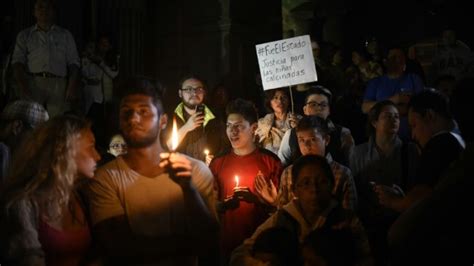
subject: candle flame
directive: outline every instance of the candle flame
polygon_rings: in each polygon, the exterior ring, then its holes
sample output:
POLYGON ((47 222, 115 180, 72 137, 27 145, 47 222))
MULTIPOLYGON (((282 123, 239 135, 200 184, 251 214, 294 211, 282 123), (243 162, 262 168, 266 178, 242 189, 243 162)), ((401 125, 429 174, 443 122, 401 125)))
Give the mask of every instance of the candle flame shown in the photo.
POLYGON ((171 138, 171 150, 174 151, 175 151, 178 145, 178 132, 177 127, 176 120, 174 117, 173 122, 173 124, 171 138))
POLYGON ((208 156, 210 152, 208 151, 210 150, 206 149, 205 148, 204 153, 207 157, 208 156))
POLYGON ((239 185, 239 178, 236 174, 235 179, 236 187, 240 186, 239 185))

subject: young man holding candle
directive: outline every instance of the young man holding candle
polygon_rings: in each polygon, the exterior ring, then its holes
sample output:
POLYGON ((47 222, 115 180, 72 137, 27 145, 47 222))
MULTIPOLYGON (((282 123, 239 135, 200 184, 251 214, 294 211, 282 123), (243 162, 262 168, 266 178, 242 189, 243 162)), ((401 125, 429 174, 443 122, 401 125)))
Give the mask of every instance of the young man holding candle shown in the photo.
POLYGON ((163 110, 161 98, 155 85, 149 80, 142 78, 131 78, 124 83, 121 89, 122 96, 120 106, 120 127, 128 148, 128 152, 107 164, 98 170, 87 191, 90 212, 95 238, 103 249, 103 258, 111 265, 196 265, 197 255, 214 245, 217 233, 216 215, 214 211, 216 194, 213 188, 213 175, 202 162, 174 152, 168 154, 161 145, 159 136, 162 128, 167 124, 167 117, 163 110))
POLYGON ((282 171, 282 166, 277 156, 267 150, 258 148, 254 142, 254 134, 257 127, 258 116, 254 104, 241 98, 229 103, 226 109, 227 119, 226 132, 232 146, 230 151, 214 158, 210 165, 211 170, 215 177, 218 190, 220 204, 218 209, 221 213, 221 232, 220 239, 222 250, 222 264, 227 264, 228 258, 233 249, 241 244, 243 240, 250 236, 260 224, 268 218, 268 210, 276 203, 267 200, 272 198, 267 194, 272 190, 261 189, 262 185, 257 182, 257 180, 268 184, 268 187, 278 187, 278 179, 282 171))
MULTIPOLYGON (((174 115, 178 124, 178 146, 177 151, 206 162, 213 155, 220 153, 230 145, 225 138, 220 138, 224 133, 224 126, 221 120, 217 119, 208 106, 204 104, 206 95, 207 87, 202 78, 190 74, 182 78, 179 84, 179 89, 178 94, 181 99, 181 103, 174 109, 174 115), (206 149, 208 152, 206 155, 206 149)), ((169 142, 170 130, 171 128, 168 124, 168 129, 164 137, 168 147, 171 147, 169 142)))

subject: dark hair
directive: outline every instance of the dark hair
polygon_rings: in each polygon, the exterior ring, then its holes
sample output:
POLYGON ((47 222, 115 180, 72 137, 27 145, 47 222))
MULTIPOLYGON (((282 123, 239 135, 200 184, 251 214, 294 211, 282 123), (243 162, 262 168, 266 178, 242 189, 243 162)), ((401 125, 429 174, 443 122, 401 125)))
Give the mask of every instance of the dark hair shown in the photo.
POLYGON ((207 81, 198 75, 197 75, 193 73, 189 73, 185 75, 179 80, 178 85, 179 86, 178 89, 181 89, 183 85, 184 82, 190 79, 194 79, 198 80, 203 84, 204 90, 208 90, 206 89, 208 88, 207 81))
POLYGON ((162 100, 164 89, 161 85, 157 80, 153 80, 149 78, 141 76, 135 76, 124 79, 120 84, 119 87, 119 97, 121 101, 126 97, 130 95, 139 94, 150 96, 160 115, 164 113, 164 109, 162 100))
POLYGON ((289 92, 287 88, 280 88, 276 89, 268 90, 264 92, 265 96, 265 97, 264 105, 267 112, 272 113, 274 112, 271 106, 271 101, 279 90, 280 91, 287 97, 289 104, 290 97, 289 92))
POLYGON ((305 104, 307 102, 308 98, 312 95, 316 94, 325 96, 328 100, 328 104, 331 105, 332 98, 332 94, 331 91, 323 86, 319 85, 315 85, 310 87, 306 94, 305 100, 305 104))
POLYGON ((324 259, 328 266, 340 266, 355 265, 356 259, 356 250, 355 237, 349 228, 335 229, 328 227, 322 227, 324 228, 319 228, 313 231, 305 237, 303 244, 304 247, 308 247, 314 254, 324 259))
POLYGON ((288 266, 299 265, 298 261, 300 256, 299 251, 299 241, 297 236, 289 230, 283 227, 274 227, 265 230, 259 234, 254 243, 252 250, 252 256, 259 252, 269 253, 273 255, 277 258, 279 265, 286 265, 288 266))
POLYGON ((232 101, 227 105, 226 110, 226 115, 228 116, 231 114, 239 114, 243 116, 245 120, 246 120, 251 124, 256 123, 258 120, 258 113, 256 108, 254 104, 250 101, 239 98, 237 99, 232 101))
POLYGON ((326 136, 330 134, 330 132, 327 121, 322 118, 318 116, 304 116, 298 123, 298 124, 295 130, 297 132, 316 129, 320 132, 322 136, 326 136))
POLYGON ((382 100, 384 101, 377 102, 370 110, 367 117, 367 128, 366 128, 368 136, 375 136, 375 129, 373 126, 373 122, 377 121, 384 107, 388 106, 392 106, 395 108, 397 108, 395 104, 392 101, 388 100, 382 100))
POLYGON ((439 115, 444 118, 450 120, 452 119, 452 115, 449 108, 449 102, 447 97, 441 93, 437 91, 433 90, 426 90, 422 92, 413 96, 409 103, 409 108, 410 110, 419 114, 422 116, 426 115, 427 111, 431 110, 439 115))
POLYGON ((299 174, 303 167, 307 165, 314 165, 321 169, 323 173, 327 178, 329 182, 329 185, 332 191, 333 185, 334 187, 335 179, 332 170, 329 164, 325 158, 321 156, 317 155, 304 155, 296 160, 293 164, 291 172, 292 176, 292 185, 293 191, 299 177, 299 174))

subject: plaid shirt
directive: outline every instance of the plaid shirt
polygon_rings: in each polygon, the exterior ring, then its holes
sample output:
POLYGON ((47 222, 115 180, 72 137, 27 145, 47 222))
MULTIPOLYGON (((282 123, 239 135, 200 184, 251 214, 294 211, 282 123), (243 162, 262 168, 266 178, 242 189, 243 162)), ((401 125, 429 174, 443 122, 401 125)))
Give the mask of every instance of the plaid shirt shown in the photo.
MULTIPOLYGON (((342 204, 343 208, 348 209, 355 211, 357 206, 357 196, 355 184, 350 169, 338 163, 333 160, 331 155, 328 152, 326 158, 331 167, 335 180, 334 189, 333 187, 332 195, 342 204)), ((294 197, 292 186, 292 169, 293 165, 289 165, 283 172, 280 179, 280 184, 278 196, 278 204, 279 208, 280 208, 290 202, 294 197)))

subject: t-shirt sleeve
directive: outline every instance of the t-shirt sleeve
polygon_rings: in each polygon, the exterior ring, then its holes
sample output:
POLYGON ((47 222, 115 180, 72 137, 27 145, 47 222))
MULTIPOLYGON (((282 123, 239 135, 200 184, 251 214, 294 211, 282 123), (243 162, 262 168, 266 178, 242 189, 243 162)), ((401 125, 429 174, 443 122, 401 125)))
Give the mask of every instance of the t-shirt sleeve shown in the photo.
POLYGON ((114 217, 125 215, 125 210, 120 199, 118 195, 119 194, 118 187, 113 182, 109 172, 103 168, 97 173, 95 178, 91 180, 90 184, 87 188, 86 193, 88 200, 89 208, 91 219, 92 224, 95 225, 104 220, 114 217))
POLYGON ((215 215, 217 215, 216 208, 217 194, 214 183, 214 178, 212 173, 210 169, 201 161, 193 160, 192 179, 193 183, 196 187, 205 203, 208 207, 211 212, 215 215))

